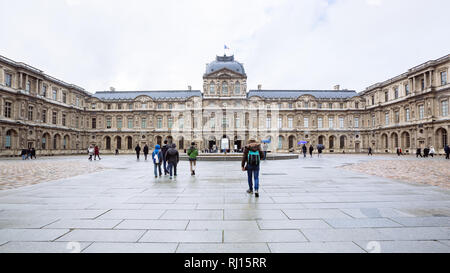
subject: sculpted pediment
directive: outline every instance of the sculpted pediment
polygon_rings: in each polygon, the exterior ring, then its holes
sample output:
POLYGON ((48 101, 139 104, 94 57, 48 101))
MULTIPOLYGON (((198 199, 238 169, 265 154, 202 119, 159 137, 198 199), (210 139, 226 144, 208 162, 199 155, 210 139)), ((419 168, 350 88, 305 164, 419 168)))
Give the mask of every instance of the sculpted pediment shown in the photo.
POLYGON ((235 78, 237 77, 242 78, 242 75, 235 72, 231 70, 226 68, 221 68, 223 69, 218 70, 207 75, 208 78, 219 78, 226 79, 235 78))
POLYGON ((136 98, 135 100, 139 102, 148 102, 153 100, 148 96, 146 95, 141 95, 137 97, 136 98))

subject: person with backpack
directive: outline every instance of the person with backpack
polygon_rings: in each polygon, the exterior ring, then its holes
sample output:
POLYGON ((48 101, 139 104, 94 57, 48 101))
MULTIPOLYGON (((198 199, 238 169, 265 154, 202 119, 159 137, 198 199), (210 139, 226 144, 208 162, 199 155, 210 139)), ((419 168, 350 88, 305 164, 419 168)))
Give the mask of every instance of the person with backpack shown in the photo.
POLYGON ((135 148, 137 159, 138 160, 139 160, 141 148, 138 143, 137 146, 135 148))
POLYGON ((147 157, 149 153, 149 148, 147 144, 146 143, 143 149, 143 151, 145 158, 146 161, 147 159, 147 157))
POLYGON ((254 139, 249 140, 249 144, 245 147, 244 152, 241 163, 242 171, 247 171, 249 189, 248 189, 246 193, 253 194, 253 186, 252 175, 254 178, 254 183, 255 197, 259 197, 259 180, 260 162, 264 155, 261 149, 260 145, 254 139))
POLYGON ((165 157, 168 163, 168 170, 170 175, 170 179, 174 178, 173 177, 172 175, 173 173, 176 178, 177 174, 177 165, 179 161, 179 153, 177 149, 176 148, 176 144, 174 143, 172 143, 171 148, 168 149, 166 153, 165 157))
POLYGON ((162 158, 162 154, 160 145, 156 144, 155 149, 152 154, 152 157, 154 165, 154 174, 156 179, 158 177, 157 168, 159 171, 159 177, 163 176, 162 175, 161 164, 162 158))
POLYGON ((198 150, 195 146, 195 142, 192 142, 191 145, 192 146, 188 149, 187 154, 189 157, 190 169, 192 177, 193 176, 195 176, 195 171, 197 158, 198 154, 198 150))
POLYGON ((164 143, 161 149, 162 155, 163 165, 164 171, 164 175, 170 174, 169 173, 167 167, 167 163, 166 154, 169 148, 167 140, 164 140, 164 143))

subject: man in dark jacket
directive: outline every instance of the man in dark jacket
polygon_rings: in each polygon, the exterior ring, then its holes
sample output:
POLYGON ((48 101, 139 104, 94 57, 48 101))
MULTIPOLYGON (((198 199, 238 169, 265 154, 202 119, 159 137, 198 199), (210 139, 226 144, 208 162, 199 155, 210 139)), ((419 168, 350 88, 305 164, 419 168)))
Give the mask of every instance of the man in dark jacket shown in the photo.
POLYGON ((146 143, 143 149, 143 151, 145 158, 146 161, 147 159, 147 157, 149 152, 149 148, 147 144, 146 143))
POLYGON ((165 155, 165 157, 168 163, 168 170, 170 175, 170 179, 172 179, 172 174, 174 174, 175 178, 177 175, 177 165, 179 161, 179 153, 177 149, 176 148, 176 144, 173 143, 169 149, 167 151, 165 155), (172 173, 172 168, 174 172, 172 173))
POLYGON ((33 156, 35 160, 36 158, 36 152, 35 148, 31 148, 31 159, 33 159, 33 156))
POLYGON ((164 143, 162 147, 161 148, 163 164, 164 171, 164 175, 170 174, 169 173, 167 167, 167 163, 166 154, 169 148, 168 143, 167 145, 168 141, 166 140, 164 140, 164 143))
POLYGON ((259 197, 259 180, 260 162, 264 155, 263 151, 261 149, 260 145, 254 139, 249 140, 249 144, 245 147, 244 152, 241 163, 242 171, 247 171, 248 179, 249 191, 248 189, 246 193, 253 194, 253 185, 252 176, 254 176, 254 181, 255 197, 259 197))
POLYGON ((447 144, 446 146, 445 144, 444 151, 446 155, 446 159, 450 159, 450 148, 447 144))
POLYGON ((313 145, 310 145, 309 149, 309 153, 312 159, 313 156, 313 153, 314 149, 313 145))
POLYGON ((137 157, 137 160, 139 160, 141 148, 138 143, 137 146, 135 148, 136 153, 137 157))
POLYGON ((306 145, 303 145, 302 147, 302 151, 304 155, 304 158, 306 158, 307 150, 306 145))
POLYGON ((420 156, 422 159, 421 148, 417 148, 416 153, 416 158, 420 156))
POLYGON ((424 150, 424 157, 426 157, 427 158, 429 154, 430 149, 427 147, 425 147, 424 150))

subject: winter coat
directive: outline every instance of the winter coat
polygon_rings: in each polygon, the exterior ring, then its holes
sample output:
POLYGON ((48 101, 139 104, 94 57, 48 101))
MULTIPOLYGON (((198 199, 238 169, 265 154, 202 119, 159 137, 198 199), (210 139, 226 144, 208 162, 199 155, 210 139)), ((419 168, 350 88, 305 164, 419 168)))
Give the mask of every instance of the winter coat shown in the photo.
POLYGON ((155 149, 152 154, 152 159, 154 164, 161 164, 162 160, 162 153, 160 148, 158 144, 156 148, 155 146, 155 149), (155 155, 157 155, 159 163, 156 163, 155 160, 155 155))
POLYGON ((303 146, 302 148, 302 152, 305 153, 307 153, 307 149, 306 146, 303 146))
POLYGON ((136 146, 135 150, 137 152, 135 153, 140 153, 141 149, 140 146, 136 146))
POLYGON ((146 144, 143 149, 144 154, 148 154, 149 152, 149 148, 146 144))
POLYGON ((166 160, 170 163, 177 165, 179 161, 179 154, 178 150, 175 149, 177 148, 169 148, 166 153, 165 156, 166 160))
POLYGON ((196 159, 198 155, 198 150, 199 149, 195 148, 195 146, 192 146, 188 149, 187 154, 188 155, 190 159, 196 160, 196 159))
POLYGON ((169 148, 170 147, 166 144, 164 144, 161 149, 162 155, 163 156, 163 160, 167 160, 166 158, 166 154, 169 148))
POLYGON ((95 147, 94 150, 95 155, 99 155, 99 148, 97 147, 95 147))
POLYGON ((261 160, 264 156, 264 153, 262 152, 260 144, 256 143, 251 143, 244 148, 244 152, 241 163, 242 168, 245 168, 245 166, 248 160, 248 157, 249 151, 259 151, 260 158, 261 160))

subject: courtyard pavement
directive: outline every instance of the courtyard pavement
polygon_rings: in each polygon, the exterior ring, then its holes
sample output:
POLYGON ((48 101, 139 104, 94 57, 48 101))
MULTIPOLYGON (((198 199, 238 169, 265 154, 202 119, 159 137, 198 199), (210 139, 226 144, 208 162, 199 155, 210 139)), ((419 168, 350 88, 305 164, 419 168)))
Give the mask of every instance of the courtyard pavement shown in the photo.
MULTIPOLYGON (((231 252, 415 252, 450 252, 450 190, 435 186, 406 183, 355 172, 337 167, 345 165, 392 157, 356 155, 325 155, 321 158, 269 161, 261 163, 260 199, 246 193, 247 185, 246 173, 240 171, 240 162, 233 161, 217 162, 199 162, 195 177, 190 177, 188 161, 180 162, 177 179, 171 180, 167 177, 154 179, 152 162, 138 161, 131 155, 111 156, 89 164, 98 165, 98 171, 38 184, 0 191, 0 252, 188 252, 192 253, 231 252)), ((57 165, 62 162, 86 162, 86 156, 72 156, 37 159, 57 165)))

